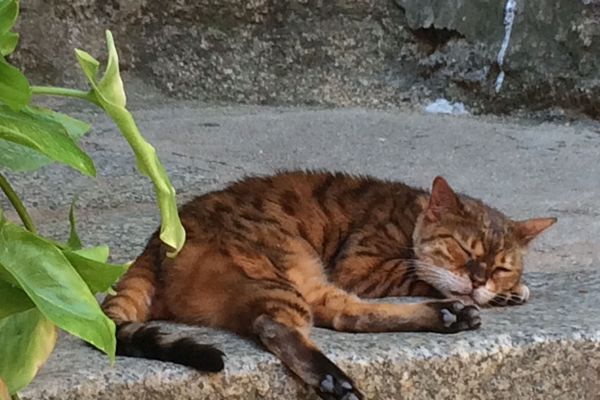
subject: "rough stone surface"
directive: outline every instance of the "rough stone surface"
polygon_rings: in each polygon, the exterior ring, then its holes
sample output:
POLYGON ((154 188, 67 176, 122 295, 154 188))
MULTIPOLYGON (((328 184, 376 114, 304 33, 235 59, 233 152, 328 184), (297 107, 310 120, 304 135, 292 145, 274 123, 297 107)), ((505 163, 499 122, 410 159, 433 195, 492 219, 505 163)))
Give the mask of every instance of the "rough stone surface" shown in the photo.
MULTIPOLYGON (((291 108, 245 107, 203 108, 194 102, 163 102, 157 106, 133 104, 134 114, 144 134, 158 149, 182 201, 247 174, 271 172, 278 168, 328 168, 403 180, 413 185, 428 186, 435 175, 442 174, 459 190, 481 198, 517 219, 532 216, 557 216, 560 222, 536 242, 526 261, 527 278, 534 299, 525 306, 484 311, 482 330, 449 336, 420 333, 358 335, 316 330, 314 337, 327 354, 355 378, 369 399, 412 399, 595 399, 600 387, 600 317, 598 313, 600 226, 597 207, 600 191, 597 160, 600 153, 600 124, 591 122, 564 124, 500 118, 451 117, 357 109, 321 110, 291 108)), ((32 385, 23 392, 24 399, 114 399, 117 392, 120 399, 315 399, 314 395, 294 379, 274 357, 240 338, 204 329, 168 325, 169 329, 191 330, 208 343, 215 343, 228 354, 225 373, 207 376, 172 364, 121 357, 112 369, 104 357, 71 338, 63 336, 57 349, 32 385)), ((99 178, 92 180, 61 166, 50 166, 32 174, 13 174, 9 176, 43 232, 57 238, 66 238, 68 208, 74 192, 79 194, 78 218, 83 241, 89 245, 108 243, 113 251, 113 261, 126 261, 134 258, 158 222, 150 183, 136 174, 132 154, 106 117, 82 109, 76 114, 94 124, 93 132, 82 141, 96 163, 99 178)), ((0 199, 3 209, 9 209, 4 199, 0 199)))
POLYGON ((490 111, 502 111, 515 106, 527 108, 562 106, 566 108, 578 109, 599 117, 600 72, 597 67, 600 55, 600 1, 558 1, 554 0, 516 1, 516 15, 503 68, 507 75, 500 94, 495 93, 494 84, 500 70, 496 60, 504 34, 504 2, 415 0, 395 0, 405 10, 408 26, 413 29, 428 31, 433 47, 430 55, 419 60, 420 73, 429 76, 430 81, 449 86, 446 92, 452 96, 465 98, 475 95, 483 108, 490 111), (444 29, 454 34, 443 37, 431 35, 444 29))
MULTIPOLYGON (((600 316, 595 312, 600 281, 600 274, 595 272, 549 274, 543 273, 530 274, 527 278, 535 297, 530 303, 519 307, 483 311, 483 325, 480 330, 452 335, 421 333, 351 334, 315 329, 313 337, 326 354, 353 377, 367 399, 560 399, 569 400, 598 398, 600 370, 600 316)), ((22 393, 22 399, 41 400, 70 400, 93 399, 102 400, 123 399, 211 399, 245 400, 252 399, 317 399, 316 395, 290 375, 275 357, 246 341, 225 333, 205 329, 166 325, 171 330, 187 331, 204 342, 217 344, 227 355, 224 373, 209 375, 169 363, 120 357, 112 368, 104 356, 72 338, 63 338, 34 383, 22 393)))
POLYGON ((499 71, 496 58, 504 33, 504 1, 424 0, 237 0, 172 1, 168 6, 156 0, 76 0, 67 2, 54 0, 24 0, 18 29, 22 34, 22 43, 14 58, 38 83, 83 83, 71 49, 81 47, 97 55, 104 55, 103 30, 109 28, 115 32, 123 69, 172 96, 218 102, 281 105, 333 105, 394 106, 412 104, 442 96, 465 101, 472 110, 494 112, 561 107, 599 117, 600 100, 600 3, 596 0, 553 0, 517 1, 517 14, 503 69, 507 76, 499 95, 492 89, 499 71))

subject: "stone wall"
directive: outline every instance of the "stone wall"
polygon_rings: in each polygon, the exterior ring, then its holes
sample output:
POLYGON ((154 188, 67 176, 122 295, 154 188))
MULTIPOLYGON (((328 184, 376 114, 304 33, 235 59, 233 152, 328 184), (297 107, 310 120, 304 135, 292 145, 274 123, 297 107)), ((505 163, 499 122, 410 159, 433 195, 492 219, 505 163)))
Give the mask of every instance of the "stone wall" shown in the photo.
POLYGON ((121 67, 172 96, 218 102, 263 104, 356 105, 377 106, 419 102, 441 96, 464 101, 474 110, 497 112, 558 106, 600 116, 600 0, 514 0, 516 13, 502 69, 496 60, 505 34, 505 1, 463 0, 181 0, 166 2, 154 0, 22 0, 22 15, 18 28, 22 35, 21 45, 13 61, 23 66, 36 83, 83 83, 72 50, 79 46, 101 57, 104 51, 104 29, 112 29, 121 55, 121 67), (501 69, 506 75, 501 90, 496 94, 495 85, 501 69))

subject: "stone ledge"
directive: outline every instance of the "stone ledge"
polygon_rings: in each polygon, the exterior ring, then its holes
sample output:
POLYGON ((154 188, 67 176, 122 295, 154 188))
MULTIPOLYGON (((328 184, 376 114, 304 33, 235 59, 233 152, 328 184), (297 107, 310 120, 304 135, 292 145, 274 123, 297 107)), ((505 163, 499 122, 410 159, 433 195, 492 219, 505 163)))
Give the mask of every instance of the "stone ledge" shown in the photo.
MULTIPOLYGON (((368 399, 570 399, 593 399, 600 391, 600 316, 597 312, 597 292, 600 288, 600 273, 592 271, 553 273, 533 273, 526 276, 534 297, 530 303, 520 307, 484 310, 482 330, 454 335, 418 333, 370 334, 349 334, 316 329, 313 336, 324 351, 354 378, 368 399)), ((170 330, 179 329, 191 332, 205 342, 217 344, 227 355, 225 373, 206 375, 169 363, 120 357, 113 369, 102 355, 88 348, 74 338, 63 336, 56 350, 31 386, 22 393, 22 399, 40 400, 61 399, 67 400, 112 399, 158 399, 317 399, 315 395, 290 375, 277 359, 249 342, 228 334, 205 329, 164 325, 170 330)))
POLYGON ((73 53, 74 48, 83 48, 100 57, 104 54, 104 29, 113 29, 120 54, 120 63, 123 70, 173 96, 214 102, 281 105, 404 106, 443 96, 464 101, 475 111, 501 112, 562 107, 600 118, 600 76, 597 66, 600 61, 600 3, 596 0, 551 0, 515 1, 516 15, 503 66, 497 64, 497 55, 505 34, 504 15, 506 1, 422 0, 272 0, 207 0, 200 2, 172 2, 168 8, 154 0, 115 0, 108 2, 89 0, 28 0, 22 2, 22 16, 17 27, 22 39, 18 50, 11 58, 37 83, 84 83, 73 53), (494 88, 501 67, 507 73, 502 90, 497 94, 494 88))

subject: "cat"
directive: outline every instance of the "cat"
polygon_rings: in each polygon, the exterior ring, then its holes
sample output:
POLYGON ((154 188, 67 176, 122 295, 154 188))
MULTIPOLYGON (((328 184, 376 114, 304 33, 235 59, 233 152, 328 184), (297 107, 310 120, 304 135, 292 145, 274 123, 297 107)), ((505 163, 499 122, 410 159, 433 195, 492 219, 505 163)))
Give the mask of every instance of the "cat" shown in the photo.
POLYGON ((160 242, 157 231, 116 287, 116 294, 104 300, 103 309, 117 324, 117 354, 170 361, 210 372, 223 370, 223 353, 214 347, 197 343, 191 338, 174 338, 161 332, 159 327, 145 325, 149 320, 167 320, 224 329, 256 339, 324 399, 359 400, 363 396, 352 380, 320 351, 310 338, 311 326, 350 332, 425 331, 451 333, 479 328, 481 321, 477 305, 517 305, 529 300, 529 290, 521 281, 524 251, 532 239, 557 221, 553 217, 514 221, 480 201, 465 195, 457 195, 442 177, 434 178, 431 193, 399 183, 338 173, 297 171, 280 173, 269 177, 248 177, 220 191, 199 196, 179 209, 187 235, 186 245, 174 259, 166 256, 168 249, 160 242), (421 303, 403 304, 371 303, 361 298, 378 298, 387 296, 427 296, 441 299, 421 303))

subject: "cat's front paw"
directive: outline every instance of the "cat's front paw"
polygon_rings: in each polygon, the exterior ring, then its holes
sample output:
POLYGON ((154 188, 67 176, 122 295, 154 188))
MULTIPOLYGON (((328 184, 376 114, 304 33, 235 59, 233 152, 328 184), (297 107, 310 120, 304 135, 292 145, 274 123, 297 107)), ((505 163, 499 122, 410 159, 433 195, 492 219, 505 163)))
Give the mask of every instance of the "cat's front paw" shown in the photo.
POLYGON ((495 296, 489 303, 490 305, 499 307, 512 306, 521 305, 526 303, 527 299, 518 294, 512 293, 510 294, 500 294, 495 296))
POLYGON ((474 305, 466 305, 459 301, 451 300, 449 301, 438 301, 429 303, 429 305, 435 309, 438 314, 438 320, 432 330, 432 331, 442 333, 454 333, 462 331, 478 329, 481 325, 481 319, 478 307, 474 305))
POLYGON ((498 294, 489 301, 489 304, 493 306, 498 306, 502 307, 507 306, 512 306, 525 304, 528 300, 530 296, 530 291, 526 285, 519 285, 513 292, 507 293, 502 293, 498 294))

